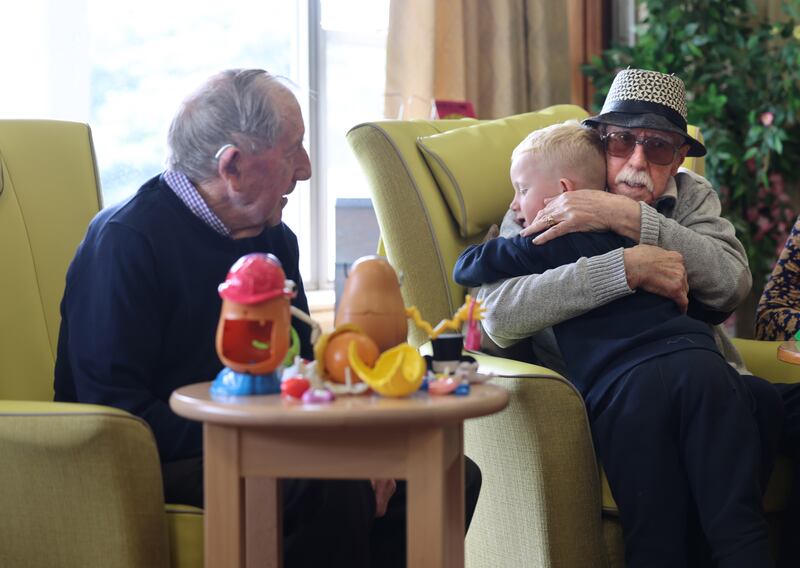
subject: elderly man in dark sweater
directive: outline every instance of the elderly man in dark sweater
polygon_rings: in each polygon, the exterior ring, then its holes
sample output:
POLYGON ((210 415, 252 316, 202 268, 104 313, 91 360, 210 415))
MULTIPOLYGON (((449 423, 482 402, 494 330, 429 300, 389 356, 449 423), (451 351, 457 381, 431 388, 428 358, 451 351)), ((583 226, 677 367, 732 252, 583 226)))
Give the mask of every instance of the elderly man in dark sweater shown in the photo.
MULTIPOLYGON (((221 304, 217 289, 236 259, 250 252, 268 252, 280 259, 287 278, 297 283, 296 308, 309 311, 299 268, 297 236, 281 221, 282 210, 297 182, 311 177, 311 165, 303 143, 305 129, 298 103, 284 82, 262 70, 228 70, 212 77, 182 104, 170 128, 168 170, 145 183, 130 200, 101 212, 93 221, 67 273, 55 377, 55 400, 103 404, 121 408, 145 419, 153 430, 161 457, 166 500, 203 506, 202 432, 200 424, 176 416, 167 405, 172 390, 190 383, 210 380, 223 368, 213 345, 221 304)), ((395 481, 283 480, 285 566, 403 566, 405 555, 405 501, 394 493, 395 481)), ((466 461, 467 517, 473 512, 481 482, 476 465, 466 461)), ((313 358, 309 326, 293 318, 304 358, 313 358)))

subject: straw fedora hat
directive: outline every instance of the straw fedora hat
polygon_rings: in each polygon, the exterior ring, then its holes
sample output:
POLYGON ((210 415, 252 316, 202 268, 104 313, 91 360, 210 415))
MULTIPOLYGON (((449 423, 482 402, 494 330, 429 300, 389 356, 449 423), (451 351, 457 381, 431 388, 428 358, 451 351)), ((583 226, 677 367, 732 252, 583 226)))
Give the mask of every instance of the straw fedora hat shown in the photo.
POLYGON ((628 128, 642 128, 674 132, 683 136, 690 147, 687 156, 700 157, 706 155, 706 149, 702 143, 687 134, 686 90, 683 81, 675 75, 640 69, 627 69, 619 72, 613 82, 600 113, 583 121, 584 125, 596 127, 600 124, 606 124, 628 128))

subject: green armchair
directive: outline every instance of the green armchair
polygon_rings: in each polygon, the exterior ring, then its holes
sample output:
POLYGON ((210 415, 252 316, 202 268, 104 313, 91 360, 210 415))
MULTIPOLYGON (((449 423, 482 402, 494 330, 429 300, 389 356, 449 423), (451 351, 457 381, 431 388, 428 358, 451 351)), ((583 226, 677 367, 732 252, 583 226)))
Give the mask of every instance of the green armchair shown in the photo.
MULTIPOLYGON (((465 451, 482 467, 484 482, 481 496, 466 542, 467 562, 469 566, 622 567, 624 563, 622 536, 615 505, 596 461, 582 398, 569 382, 549 369, 509 359, 478 355, 482 370, 496 372, 495 382, 510 391, 510 404, 504 412, 465 423, 465 451)), ((585 110, 571 105, 562 105, 499 120, 383 121, 356 125, 346 136, 369 181, 385 253, 394 267, 405 275, 402 289, 406 305, 415 305, 428 322, 450 317, 463 302, 466 290, 452 282, 451 274, 456 258, 465 247, 481 240, 490 224, 500 221, 514 193, 508 177, 511 151, 528 132, 552 123, 587 117, 585 110)), ((742 345, 748 362, 759 361, 752 371, 777 380, 800 380, 800 369, 776 361, 774 344, 753 342, 742 345)), ((770 511, 779 512, 785 504, 788 487, 788 464, 782 463, 773 477, 765 504, 770 511)), ((702 173, 702 159, 688 159, 685 166, 702 173)), ((418 345, 428 339, 412 328, 409 340, 418 345)))
POLYGON ((202 510, 190 507, 165 505, 157 450, 152 433, 144 421, 120 410, 101 406, 52 402, 54 361, 60 320, 59 308, 67 267, 90 221, 101 205, 90 130, 86 124, 52 121, 0 120, 0 248, 4 275, 0 300, 0 483, 0 565, 35 567, 202 567, 203 527, 202 510))

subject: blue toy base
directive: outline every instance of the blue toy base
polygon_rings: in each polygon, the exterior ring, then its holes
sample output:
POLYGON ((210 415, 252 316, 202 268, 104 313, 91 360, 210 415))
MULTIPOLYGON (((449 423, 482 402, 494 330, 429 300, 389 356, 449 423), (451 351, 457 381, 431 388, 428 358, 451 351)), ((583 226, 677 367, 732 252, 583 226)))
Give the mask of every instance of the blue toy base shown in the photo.
POLYGON ((275 372, 259 375, 236 372, 225 366, 219 373, 210 387, 211 398, 226 398, 236 396, 275 394, 280 393, 280 386, 281 382, 279 373, 275 372))

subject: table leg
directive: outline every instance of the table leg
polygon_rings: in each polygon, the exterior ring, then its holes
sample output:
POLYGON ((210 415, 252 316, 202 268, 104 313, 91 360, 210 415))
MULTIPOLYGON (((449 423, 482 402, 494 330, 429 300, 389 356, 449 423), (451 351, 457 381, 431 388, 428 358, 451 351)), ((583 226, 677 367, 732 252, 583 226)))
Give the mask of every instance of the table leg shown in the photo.
POLYGON ((282 512, 281 485, 280 480, 274 478, 258 477, 248 477, 245 482, 246 492, 246 551, 248 568, 282 568, 283 564, 282 549, 282 512))
POLYGON ((204 481, 205 503, 205 566, 237 568, 244 566, 245 552, 244 546, 243 483, 240 475, 239 432, 235 427, 229 427, 205 423, 204 428, 204 481))
POLYGON ((448 566, 463 568, 465 562, 464 553, 465 527, 465 480, 463 451, 463 423, 452 426, 446 430, 446 435, 449 439, 449 453, 446 449, 445 455, 451 456, 450 461, 445 470, 445 499, 444 510, 446 542, 445 547, 445 558, 448 566))
POLYGON ((462 424, 416 431, 409 438, 408 497, 407 525, 408 529, 408 566, 436 566, 460 568, 464 563, 464 496, 463 441, 462 424))

